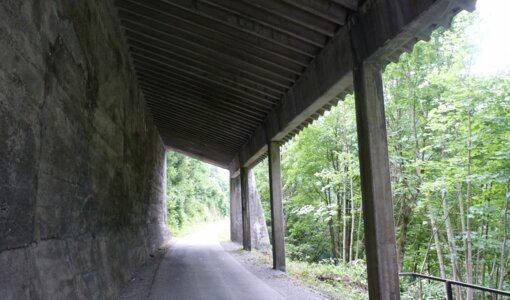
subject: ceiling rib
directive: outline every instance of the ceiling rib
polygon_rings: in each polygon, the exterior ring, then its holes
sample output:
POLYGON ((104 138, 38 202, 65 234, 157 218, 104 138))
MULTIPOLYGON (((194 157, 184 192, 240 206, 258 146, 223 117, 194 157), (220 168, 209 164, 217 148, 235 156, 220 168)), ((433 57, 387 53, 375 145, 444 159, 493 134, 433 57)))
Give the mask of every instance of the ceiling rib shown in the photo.
POLYGON ((310 64, 345 23, 350 10, 348 4, 355 0, 347 0, 345 5, 329 0, 296 0, 297 4, 271 0, 154 0, 150 1, 134 0, 117 0, 117 5, 139 84, 154 120, 166 145, 222 166, 226 166, 256 132, 304 73, 310 64))
MULTIPOLYGON (((229 90, 225 89, 223 85, 215 85, 213 81, 213 86, 208 86, 204 85, 198 81, 197 83, 192 80, 188 80, 189 83, 195 86, 201 86, 203 85, 205 89, 209 89, 211 91, 217 90, 218 88, 222 89, 220 93, 227 95, 231 95, 228 97, 235 97, 243 99, 245 103, 255 105, 257 105, 266 109, 274 104, 274 102, 266 99, 259 99, 259 101, 254 97, 249 97, 245 95, 240 94, 233 90, 229 90)), ((146 76, 151 78, 150 79, 161 86, 164 84, 163 79, 167 79, 170 80, 174 78, 179 78, 179 73, 172 70, 166 70, 163 72, 161 71, 159 75, 150 75, 146 76)), ((213 93, 210 97, 214 97, 213 93)), ((183 76, 184 80, 187 79, 183 76)))
POLYGON ((327 41, 327 37, 307 28, 295 23, 291 20, 290 22, 265 11, 255 9, 251 6, 240 1, 222 0, 214 0, 212 1, 202 0, 200 1, 208 4, 241 16, 244 15, 251 15, 248 19, 255 23, 259 23, 292 36, 302 41, 315 46, 321 49, 324 47, 327 41))
POLYGON ((159 61, 157 59, 146 57, 140 56, 136 53, 132 53, 133 59, 148 62, 156 65, 160 67, 168 68, 165 72, 172 73, 177 73, 177 75, 185 73, 185 76, 192 78, 191 81, 195 80, 202 81, 202 80, 216 85, 221 86, 231 92, 235 92, 235 94, 240 95, 248 99, 254 99, 254 101, 259 102, 273 103, 279 98, 273 97, 269 97, 260 93, 252 93, 251 91, 247 91, 241 87, 230 85, 232 83, 222 81, 216 77, 211 75, 207 73, 198 74, 191 71, 185 70, 180 69, 175 67, 171 64, 159 61))
POLYGON ((180 91, 178 92, 193 94, 205 101, 217 103, 218 107, 225 107, 245 116, 251 118, 258 120, 263 119, 265 115, 266 108, 255 107, 244 102, 242 100, 230 98, 230 101, 214 92, 207 92, 199 91, 195 86, 191 87, 184 86, 182 83, 173 81, 165 81, 165 86, 160 86, 152 84, 150 80, 146 82, 143 74, 140 74, 140 84, 144 91, 149 90, 158 92, 163 94, 169 91, 180 91))
POLYGON ((131 32, 147 37, 147 38, 159 41, 160 44, 173 45, 178 46, 187 52, 202 53, 209 57, 213 61, 222 61, 234 65, 238 68, 245 70, 250 73, 259 75, 258 76, 270 78, 271 80, 285 84, 292 84, 295 80, 297 74, 289 74, 290 72, 282 70, 278 70, 269 66, 261 61, 245 61, 238 58, 234 57, 235 53, 231 56, 224 54, 213 48, 207 48, 206 46, 178 37, 166 34, 160 31, 142 26, 137 26, 136 24, 128 30, 128 37, 131 32))
POLYGON ((287 34, 278 31, 261 24, 256 24, 246 19, 221 10, 215 7, 209 6, 199 1, 191 0, 167 0, 164 2, 175 7, 180 8, 203 18, 211 19, 230 27, 238 31, 241 31, 246 34, 258 37, 279 45, 292 51, 306 55, 312 59, 319 51, 318 47, 306 43, 292 37, 287 34))
MULTIPOLYGON (((196 104, 198 108, 203 107, 206 109, 232 117, 239 122, 246 124, 252 125, 257 124, 263 120, 262 118, 257 118, 250 114, 240 110, 226 106, 217 106, 213 108, 208 108, 208 106, 203 106, 203 103, 209 103, 201 100, 202 96, 194 94, 189 92, 176 89, 171 90, 167 90, 163 92, 157 89, 145 89, 143 94, 154 95, 164 97, 169 94, 180 98, 189 97, 192 99, 190 105, 196 104), (243 118, 239 118, 240 114, 243 118)), ((212 102, 211 105, 215 105, 212 102)))
POLYGON ((339 25, 344 25, 346 21, 347 15, 347 11, 340 6, 330 1, 316 0, 312 1, 308 0, 281 0, 288 4, 309 12, 335 23, 339 25))
POLYGON ((338 26, 337 24, 324 19, 301 9, 287 5, 281 1, 267 0, 239 0, 253 6, 264 11, 264 12, 274 14, 279 17, 296 23, 304 27, 315 31, 329 37, 333 37, 338 26))
POLYGON ((259 57, 280 67, 300 72, 307 64, 301 61, 295 61, 286 57, 276 54, 271 51, 252 43, 248 43, 224 33, 216 31, 203 25, 194 23, 180 17, 140 5, 128 3, 126 5, 129 9, 120 9, 120 15, 126 19, 142 17, 143 18, 149 18, 160 23, 170 25, 174 28, 177 27, 188 34, 214 41, 223 44, 231 44, 235 43, 238 49, 259 57))
MULTIPOLYGON (((306 67, 313 56, 300 54, 287 46, 283 46, 278 43, 274 43, 271 39, 260 37, 256 35, 246 33, 231 26, 218 21, 213 18, 203 17, 194 13, 176 6, 170 5, 161 1, 155 1, 150 3, 150 7, 154 10, 159 11, 171 18, 178 20, 183 23, 183 27, 185 27, 189 24, 193 24, 197 26, 202 27, 214 32, 218 35, 223 35, 234 39, 239 42, 244 42, 254 46, 259 47, 279 56, 283 59, 291 60, 306 67)), ((127 4, 134 3, 140 5, 144 4, 137 1, 129 0, 119 1, 120 8, 126 7, 127 4)))
POLYGON ((259 56, 260 54, 242 47, 233 48, 220 42, 211 39, 194 33, 190 33, 177 27, 170 26, 143 16, 141 19, 147 19, 138 21, 124 21, 132 23, 129 30, 140 33, 141 30, 147 36, 173 43, 178 43, 185 50, 191 46, 198 51, 209 53, 220 53, 226 56, 231 56, 257 66, 264 66, 265 68, 274 69, 275 74, 284 74, 291 73, 298 76, 303 67, 297 66, 292 68, 283 66, 268 59, 259 56), (141 24, 140 21, 143 21, 147 24, 141 24))
POLYGON ((238 82, 245 82, 251 85, 255 85, 258 89, 274 93, 278 99, 284 92, 286 87, 275 84, 266 80, 265 81, 248 73, 242 72, 235 68, 217 67, 213 65, 209 65, 205 62, 197 61, 192 58, 187 58, 183 55, 177 54, 173 55, 174 52, 151 46, 145 46, 134 41, 132 44, 132 51, 146 52, 150 56, 156 56, 163 57, 168 60, 172 60, 179 59, 179 62, 188 64, 194 68, 201 68, 205 71, 208 71, 222 78, 230 78, 231 81, 238 82), (176 57, 174 59, 170 57, 176 57))
POLYGON ((233 124, 239 123, 239 128, 245 130, 251 131, 257 123, 255 122, 251 122, 245 119, 241 120, 237 117, 224 111, 215 110, 202 105, 198 104, 194 101, 192 97, 186 95, 178 94, 172 92, 168 92, 164 95, 159 94, 152 91, 148 91, 143 94, 152 98, 159 99, 164 106, 171 109, 179 107, 179 104, 184 107, 196 110, 203 110, 207 114, 212 114, 221 118, 224 118, 233 124))
POLYGON ((223 141, 234 143, 237 143, 237 137, 243 137, 237 135, 230 132, 225 128, 222 127, 217 124, 214 126, 210 126, 205 128, 200 124, 193 120, 181 120, 183 119, 181 114, 174 111, 166 111, 164 112, 160 111, 155 112, 157 113, 153 113, 153 117, 157 119, 159 118, 163 123, 168 124, 178 124, 181 126, 185 125, 185 128, 194 129, 209 136, 213 137, 216 139, 220 139, 223 141), (229 134, 225 134, 226 131, 229 134), (167 117, 171 116, 171 118, 167 117))
POLYGON ((212 77, 222 78, 222 81, 235 87, 239 88, 250 93, 257 94, 270 98, 276 101, 282 96, 282 92, 277 90, 271 90, 260 84, 242 77, 234 77, 224 72, 218 72, 218 70, 206 65, 201 65, 197 66, 191 62, 188 64, 188 60, 181 60, 173 59, 163 53, 156 53, 156 51, 147 50, 137 47, 132 47, 132 52, 142 60, 144 59, 155 60, 159 60, 159 64, 164 65, 170 64, 176 68, 185 69, 189 72, 197 75, 208 74, 212 77))

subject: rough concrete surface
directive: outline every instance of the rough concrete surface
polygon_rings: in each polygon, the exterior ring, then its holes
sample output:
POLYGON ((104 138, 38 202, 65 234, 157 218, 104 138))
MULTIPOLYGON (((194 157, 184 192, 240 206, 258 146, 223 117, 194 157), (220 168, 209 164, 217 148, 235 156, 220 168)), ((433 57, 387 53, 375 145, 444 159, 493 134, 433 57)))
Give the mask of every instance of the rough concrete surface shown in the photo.
POLYGON ((0 288, 2 299, 109 299, 115 296, 119 286, 131 276, 131 272, 163 244, 167 236, 164 193, 165 175, 164 147, 149 118, 135 79, 112 1, 30 0, 5 0, 0 2, 0 288))
MULTIPOLYGON (((248 193, 250 209, 251 245, 253 249, 260 250, 270 250, 270 242, 263 209, 260 196, 257 189, 254 172, 251 169, 248 173, 248 193)), ((232 241, 242 243, 243 239, 242 211, 241 196, 241 176, 230 178, 230 236, 232 241)))
POLYGON ((230 239, 235 242, 242 243, 243 239, 242 220, 241 187, 241 183, 240 176, 236 176, 238 177, 230 178, 230 239))
POLYGON ((250 204, 251 242, 252 248, 258 250, 268 250, 271 248, 266 222, 265 216, 262 205, 260 196, 258 192, 255 178, 254 171, 250 170, 248 173, 249 202, 250 204))
POLYGON ((163 246, 156 252, 150 255, 150 258, 147 260, 133 272, 131 279, 122 286, 117 297, 118 300, 134 300, 147 299, 149 296, 151 287, 152 287, 156 273, 160 264, 169 250, 174 241, 170 241, 169 243, 163 246))

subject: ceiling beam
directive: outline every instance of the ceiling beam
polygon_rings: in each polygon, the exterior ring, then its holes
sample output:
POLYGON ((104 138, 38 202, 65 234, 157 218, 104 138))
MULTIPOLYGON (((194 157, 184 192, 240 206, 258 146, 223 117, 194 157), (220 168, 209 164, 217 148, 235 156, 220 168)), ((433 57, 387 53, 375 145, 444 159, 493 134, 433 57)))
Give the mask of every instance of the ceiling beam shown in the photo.
POLYGON ((296 71, 292 71, 281 69, 277 69, 274 64, 243 54, 237 55, 235 51, 229 50, 225 50, 228 45, 221 45, 222 48, 215 49, 213 45, 179 37, 175 35, 131 21, 124 20, 123 23, 126 28, 126 32, 129 40, 129 36, 133 34, 138 34, 155 41, 160 45, 164 45, 178 47, 183 53, 190 52, 197 54, 205 54, 211 62, 220 61, 225 63, 258 75, 262 78, 267 78, 287 85, 294 82, 299 73, 296 71))
POLYGON ((163 91, 159 89, 152 88, 148 88, 144 85, 141 85, 144 93, 148 93, 158 95, 164 97, 169 93, 176 96, 180 97, 184 97, 189 96, 191 100, 190 103, 196 105, 205 109, 213 111, 219 114, 221 113, 238 119, 242 119, 242 122, 246 124, 251 125, 259 124, 263 118, 255 116, 231 107, 221 104, 220 105, 216 102, 208 99, 204 99, 201 95, 198 95, 192 92, 181 89, 175 89, 163 91), (239 118, 240 115, 243 118, 239 118))
POLYGON ((282 0, 288 4, 309 12, 321 17, 331 22, 333 22, 339 25, 344 25, 347 19, 348 13, 345 8, 331 1, 327 0, 282 0))
MULTIPOLYGON (((228 146, 235 146, 239 141, 239 140, 214 129, 213 125, 209 125, 204 131, 204 127, 188 120, 184 120, 181 118, 175 117, 177 113, 172 113, 173 118, 169 118, 164 116, 162 111, 158 109, 151 109, 151 113, 155 121, 156 126, 164 132, 165 130, 186 132, 190 134, 190 140, 194 140, 198 137, 204 140, 220 142, 218 149, 224 149, 228 146)), ((164 112, 165 115, 168 112, 164 112)))
POLYGON ((329 37, 333 37, 337 29, 338 25, 335 23, 303 10, 287 4, 282 1, 266 0, 239 0, 253 6, 253 8, 260 9, 266 12, 279 16, 279 17, 296 23, 329 37))
POLYGON ((198 97, 204 101, 210 102, 214 105, 219 106, 228 110, 233 111, 239 114, 260 122, 266 116, 269 109, 252 106, 242 100, 236 99, 227 99, 215 94, 213 98, 209 93, 211 92, 203 92, 196 86, 187 86, 182 81, 174 79, 169 79, 164 81, 164 85, 152 84, 156 79, 150 79, 152 75, 146 75, 142 72, 138 71, 140 84, 142 86, 144 91, 149 90, 164 94, 169 91, 177 91, 185 94, 189 94, 198 97))
POLYGON ((473 9, 477 0, 423 0, 418 2, 403 0, 373 0, 367 2, 365 7, 361 8, 353 17, 353 24, 350 29, 343 27, 318 56, 300 78, 270 113, 264 123, 258 128, 232 161, 231 165, 235 166, 237 159, 240 166, 249 166, 265 153, 266 146, 268 141, 278 141, 282 140, 338 95, 350 89, 352 85, 352 70, 358 61, 375 60, 383 62, 389 59, 395 59, 405 50, 400 46, 417 41, 416 36, 428 35, 439 24, 447 23, 455 13, 462 9, 473 9))
MULTIPOLYGON (((231 147, 239 146, 247 138, 248 134, 245 136, 238 136, 222 128, 214 128, 212 124, 208 125, 207 130, 204 130, 204 125, 198 123, 191 119, 185 120, 178 117, 184 114, 179 110, 165 111, 164 113, 159 107, 153 115, 154 119, 157 122, 157 126, 160 130, 162 124, 171 125, 171 130, 189 130, 194 132, 198 137, 198 135, 214 140, 223 142, 221 149, 227 150, 228 146, 233 146, 231 147), (168 116, 172 116, 172 118, 168 118, 168 116)), ((193 139, 194 134, 189 137, 193 139)))
POLYGON ((188 71, 192 71, 196 74, 201 74, 206 73, 215 76, 219 79, 232 85, 238 86, 254 93, 258 93, 265 96, 270 97, 276 100, 280 99, 283 94, 282 90, 274 90, 254 81, 241 76, 232 75, 232 73, 226 72, 220 69, 212 67, 206 64, 197 64, 193 61, 185 58, 180 59, 171 55, 166 54, 166 52, 148 47, 143 48, 136 46, 132 46, 131 51, 137 55, 147 58, 155 59, 173 66, 177 68, 184 69, 188 71))
POLYGON ((228 91, 221 86, 206 82, 202 83, 193 79, 182 76, 178 73, 171 70, 161 70, 157 68, 151 69, 146 69, 146 67, 138 66, 136 71, 140 70, 144 75, 147 80, 144 81, 145 83, 152 84, 161 88, 169 89, 167 85, 178 82, 182 84, 183 88, 192 88, 206 94, 203 96, 213 99, 217 98, 221 99, 228 100, 232 103, 255 109, 258 112, 263 112, 266 114, 274 104, 274 102, 268 101, 263 101, 259 99, 251 97, 246 97, 233 91, 228 91))
POLYGON ((222 9, 238 13, 257 23, 263 24, 274 29, 290 35, 303 41, 318 47, 322 49, 325 45, 327 41, 327 37, 297 23, 292 20, 285 19, 263 10, 256 8, 241 1, 223 0, 199 0, 209 5, 218 7, 222 9))
POLYGON ((132 52, 132 56, 134 60, 136 65, 139 60, 144 62, 153 64, 155 66, 166 68, 168 73, 175 73, 180 75, 185 78, 189 77, 189 80, 194 81, 202 81, 215 85, 220 86, 226 90, 226 92, 234 93, 248 99, 253 99, 253 101, 263 103, 267 103, 271 104, 276 102, 279 98, 272 96, 268 96, 245 89, 245 88, 233 85, 229 82, 225 82, 211 74, 204 72, 201 74, 188 70, 184 70, 180 69, 169 63, 166 63, 160 60, 153 58, 142 56, 132 52))
MULTIPOLYGON (((236 45, 236 47, 254 55, 259 56, 278 65, 292 69, 297 70, 308 65, 308 63, 303 61, 297 61, 287 55, 282 55, 253 42, 246 41, 238 37, 229 34, 228 28, 224 28, 220 30, 207 24, 201 24, 192 21, 179 14, 179 10, 166 11, 158 10, 156 6, 152 6, 145 3, 136 3, 125 1, 121 2, 120 14, 122 18, 131 18, 130 16, 147 16, 162 23, 174 26, 178 26, 181 30, 193 35, 215 41, 225 45, 236 45)), ((201 18, 202 21, 208 19, 201 18)))
POLYGON ((332 0, 333 2, 342 6, 348 9, 353 11, 357 11, 359 3, 359 0, 332 0))
POLYGON ((262 38, 284 47, 295 52, 303 54, 312 58, 319 52, 321 48, 303 41, 293 36, 275 29, 263 24, 247 18, 241 15, 220 8, 201 1, 193 0, 165 0, 164 2, 193 13, 202 17, 214 20, 244 33, 262 38))
MULTIPOLYGON (((180 94, 181 93, 168 93, 164 95, 150 91, 145 91, 144 94, 149 97, 160 102, 160 108, 175 109, 181 107, 198 111, 202 111, 209 116, 216 117, 221 120, 226 120, 229 124, 233 124, 241 130, 250 131, 255 128, 257 123, 251 122, 243 118, 235 117, 234 115, 227 113, 223 110, 221 110, 210 108, 202 103, 197 103, 193 97, 180 94)), ((207 123, 207 118, 202 120, 207 123)), ((159 103, 153 102, 153 106, 159 103)))
POLYGON ((313 56, 301 54, 287 47, 274 43, 270 40, 238 30, 236 28, 208 17, 203 17, 188 10, 160 1, 151 1, 149 6, 146 1, 128 0, 119 0, 117 5, 121 8, 126 7, 127 10, 138 10, 138 6, 143 6, 155 11, 159 11, 167 17, 162 19, 174 19, 182 23, 182 27, 195 26, 204 29, 211 38, 221 41, 225 38, 233 40, 269 52, 285 60, 288 60, 306 67, 313 56), (126 5, 134 4, 139 5, 135 8, 126 5))
POLYGON ((196 59, 193 55, 187 54, 173 54, 174 52, 169 50, 168 48, 162 49, 154 45, 149 46, 132 39, 130 39, 131 47, 133 49, 138 49, 142 51, 148 52, 149 56, 153 53, 159 56, 170 57, 184 61, 196 68, 202 68, 206 70, 215 70, 213 72, 218 76, 226 78, 235 81, 239 81, 241 80, 249 84, 255 85, 264 91, 273 93, 280 97, 290 87, 281 84, 262 79, 249 73, 227 66, 223 66, 215 67, 215 64, 211 64, 200 58, 196 59))

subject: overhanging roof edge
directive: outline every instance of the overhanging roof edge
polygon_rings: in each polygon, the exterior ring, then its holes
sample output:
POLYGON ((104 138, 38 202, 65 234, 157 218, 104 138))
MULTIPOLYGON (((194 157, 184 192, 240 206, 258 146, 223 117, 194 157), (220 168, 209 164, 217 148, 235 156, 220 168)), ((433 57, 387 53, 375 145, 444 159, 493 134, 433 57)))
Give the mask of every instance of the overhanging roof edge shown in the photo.
POLYGON ((265 153, 265 149, 268 141, 285 141, 291 138, 314 120, 318 110, 322 110, 321 114, 337 102, 352 90, 352 70, 355 64, 352 50, 356 51, 359 60, 375 60, 383 66, 398 59, 401 54, 411 50, 416 42, 428 39, 432 31, 439 26, 449 27, 453 17, 462 10, 473 11, 477 0, 428 0, 415 4, 408 1, 399 1, 398 5, 391 0, 374 0, 365 2, 364 6, 353 16, 351 26, 342 28, 332 39, 301 77, 287 93, 276 107, 270 113, 262 125, 258 127, 250 139, 241 149, 235 157, 239 159, 238 164, 230 163, 230 169, 236 165, 247 167, 261 160, 265 153), (373 28, 374 24, 387 25, 371 29, 377 33, 377 38, 367 34, 367 28, 373 28), (391 9, 382 9, 388 5, 391 9))

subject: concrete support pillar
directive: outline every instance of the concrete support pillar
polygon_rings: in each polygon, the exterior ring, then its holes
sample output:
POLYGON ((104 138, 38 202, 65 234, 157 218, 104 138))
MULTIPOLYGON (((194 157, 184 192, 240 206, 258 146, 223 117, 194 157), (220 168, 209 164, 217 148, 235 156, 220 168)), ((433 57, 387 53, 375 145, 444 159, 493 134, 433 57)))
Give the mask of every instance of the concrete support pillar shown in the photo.
POLYGON ((243 249, 246 250, 251 251, 251 234, 250 213, 249 196, 248 173, 248 168, 242 167, 240 171, 241 182, 242 216, 243 238, 243 249))
POLYGON ((268 145, 268 155, 269 175, 270 193, 271 215, 272 236, 273 264, 274 269, 285 271, 286 267, 285 258, 285 240, 284 242, 285 231, 283 215, 282 190, 281 168, 280 161, 280 147, 279 142, 270 142, 268 145))
POLYGON ((354 70, 354 82, 358 138, 364 222, 369 292, 370 299, 400 299, 399 284, 393 213, 392 194, 391 190, 389 165, 386 126, 385 117, 381 67, 373 63, 362 62, 354 70))
POLYGON ((240 178, 239 174, 235 175, 231 174, 230 183, 230 237, 232 241, 240 243, 242 242, 242 215, 241 192, 241 187, 240 178))

